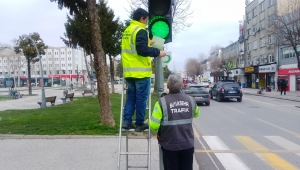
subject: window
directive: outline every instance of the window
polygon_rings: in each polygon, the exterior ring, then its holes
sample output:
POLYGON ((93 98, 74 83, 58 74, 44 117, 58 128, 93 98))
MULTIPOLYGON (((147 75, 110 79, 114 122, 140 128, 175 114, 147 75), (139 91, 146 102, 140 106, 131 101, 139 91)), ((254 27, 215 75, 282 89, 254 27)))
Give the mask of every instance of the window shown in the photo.
POLYGON ((251 31, 250 27, 248 30, 247 28, 247 36, 250 36, 251 32, 251 31))
POLYGON ((250 21, 251 19, 251 12, 248 12, 246 15, 247 21, 250 21))
POLYGON ((272 14, 269 16, 269 25, 273 25, 274 23, 275 16, 276 15, 272 14))
POLYGON ((271 54, 269 54, 269 63, 271 63, 275 62, 275 57, 271 54))
POLYGON ((263 37, 261 38, 260 39, 260 44, 261 46, 259 47, 264 47, 265 45, 265 38, 263 37))
POLYGON ((265 27, 265 22, 266 21, 262 20, 260 22, 260 29, 264 29, 265 27))
POLYGON ((269 0, 269 6, 271 6, 275 4, 275 0, 269 0))
POLYGON ((264 1, 259 4, 260 8, 260 12, 263 12, 264 10, 264 1))
POLYGON ((254 41, 253 44, 253 49, 257 49, 257 41, 254 41))
POLYGON ((260 55, 260 63, 263 64, 264 62, 264 55, 260 55))
POLYGON ((269 34, 268 37, 268 44, 273 44, 274 42, 274 36, 271 34, 269 34))
POLYGON ((253 8, 252 11, 252 17, 253 19, 256 15, 256 8, 253 8))
POLYGON ((250 43, 247 43, 247 51, 250 51, 250 43))
POLYGON ((255 34, 257 30, 257 24, 254 24, 253 27, 253 34, 255 34))

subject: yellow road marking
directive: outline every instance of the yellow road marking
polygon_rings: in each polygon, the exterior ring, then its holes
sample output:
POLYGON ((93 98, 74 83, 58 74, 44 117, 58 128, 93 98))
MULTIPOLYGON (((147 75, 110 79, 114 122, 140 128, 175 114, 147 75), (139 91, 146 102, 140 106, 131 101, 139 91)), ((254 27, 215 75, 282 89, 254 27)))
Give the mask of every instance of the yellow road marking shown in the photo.
POLYGON ((273 153, 267 153, 271 151, 251 138, 247 136, 236 136, 235 138, 247 148, 248 148, 248 150, 252 151, 255 153, 269 165, 274 169, 279 170, 297 170, 297 168, 277 155, 273 153))
POLYGON ((230 109, 231 109, 240 113, 245 114, 244 112, 238 110, 228 106, 225 106, 230 109))
POLYGON ((194 136, 197 138, 201 137, 200 136, 196 129, 195 129, 193 125, 194 136))
POLYGON ((261 150, 195 150, 195 152, 200 153, 235 153, 239 154, 246 153, 300 153, 300 150, 265 150, 267 151, 261 150))
POLYGON ((299 137, 300 137, 300 134, 298 134, 294 132, 290 131, 286 129, 273 124, 257 118, 256 119, 264 123, 277 128, 281 130, 296 136, 299 137))

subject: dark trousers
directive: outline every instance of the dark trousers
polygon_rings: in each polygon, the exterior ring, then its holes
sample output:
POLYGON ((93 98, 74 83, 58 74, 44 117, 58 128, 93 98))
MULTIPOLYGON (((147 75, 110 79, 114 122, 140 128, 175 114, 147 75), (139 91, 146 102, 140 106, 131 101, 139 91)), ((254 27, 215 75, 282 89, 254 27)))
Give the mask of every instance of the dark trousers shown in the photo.
POLYGON ((172 151, 166 150, 162 147, 161 147, 163 154, 163 156, 164 170, 193 170, 193 161, 194 147, 191 147, 193 148, 177 151, 172 151))
POLYGON ((281 96, 283 91, 285 96, 286 94, 286 87, 281 87, 280 91, 281 89, 281 96))

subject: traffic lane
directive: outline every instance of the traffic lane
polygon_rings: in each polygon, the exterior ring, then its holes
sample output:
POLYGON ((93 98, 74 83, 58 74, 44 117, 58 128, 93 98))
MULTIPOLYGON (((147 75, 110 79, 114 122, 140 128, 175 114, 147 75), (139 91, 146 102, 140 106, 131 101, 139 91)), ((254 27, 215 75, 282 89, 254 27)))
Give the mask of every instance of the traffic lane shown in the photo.
MULTIPOLYGON (((245 135, 249 135, 253 141, 264 144, 261 145, 271 150, 278 150, 282 149, 282 148, 268 140, 265 135, 269 133, 271 127, 266 127, 258 123, 258 121, 253 118, 252 114, 248 114, 248 107, 246 111, 242 111, 238 108, 232 113, 232 108, 224 107, 224 102, 219 103, 212 101, 212 105, 209 107, 199 107, 201 111, 200 119, 195 119, 194 124, 195 128, 201 133, 200 138, 203 136, 210 135, 219 137, 231 150, 235 150, 237 157, 241 159, 243 163, 246 162, 246 168, 244 165, 240 165, 247 169, 247 167, 247 165, 250 169, 270 169, 270 167, 260 160, 258 157, 251 153, 249 154, 245 153, 245 146, 240 142, 236 140, 236 137, 241 136, 242 139, 246 138, 245 135), (233 132, 232 127, 239 126, 240 122, 244 125, 236 128, 241 130, 233 132), (231 119, 236 122, 231 122, 227 120, 223 115, 225 115, 231 119), (238 114, 243 115, 247 119, 245 120, 241 119, 238 114), (219 126, 221 123, 221 129, 219 126), (234 115, 234 113, 238 115, 234 115), (259 128, 256 130, 254 129, 259 128)), ((278 155, 269 153, 269 155, 264 157, 281 162, 288 166, 295 166, 299 167, 297 160, 300 158, 291 153, 284 151, 278 155), (284 160, 289 160, 289 162, 285 162, 284 160)), ((205 159, 213 158, 215 154, 210 154, 213 156, 204 156, 208 153, 202 153, 197 152, 197 148, 195 146, 196 150, 197 160, 205 159)), ((245 107, 246 103, 238 103, 234 101, 230 101, 226 102, 229 103, 245 107)), ((200 151, 206 149, 202 146, 196 145, 200 151)), ((224 152, 224 154, 233 154, 228 152, 224 152)), ((209 165, 214 165, 212 160, 209 165)), ((218 159, 214 160, 214 162, 218 162, 218 159)), ((234 160, 239 163, 238 159, 234 160)), ((250 112, 254 112, 252 109, 250 112)), ((253 109, 258 109, 256 108, 250 108, 253 109)), ((274 133, 277 135, 279 133, 274 133)), ((203 142, 205 146, 205 142, 203 142)))
POLYGON ((235 103, 229 102, 227 103, 227 107, 234 110, 241 112, 249 116, 263 124, 267 125, 261 127, 271 134, 275 133, 277 134, 279 133, 286 136, 289 135, 300 137, 300 108, 294 107, 298 102, 294 102, 275 100, 271 100, 265 101, 264 97, 250 96, 244 96, 243 105, 231 105, 235 103), (269 128, 267 127, 265 126, 269 126, 269 128))

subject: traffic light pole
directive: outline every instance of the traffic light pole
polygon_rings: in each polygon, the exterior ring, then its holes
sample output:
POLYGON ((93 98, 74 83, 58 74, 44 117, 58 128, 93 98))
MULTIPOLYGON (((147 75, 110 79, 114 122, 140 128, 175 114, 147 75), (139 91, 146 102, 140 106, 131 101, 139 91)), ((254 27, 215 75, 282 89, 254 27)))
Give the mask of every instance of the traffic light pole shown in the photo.
MULTIPOLYGON (((160 57, 156 57, 155 70, 155 76, 157 76, 156 80, 158 80, 154 83, 156 83, 158 91, 158 98, 160 98, 164 91, 164 80, 163 71, 162 62, 160 57)), ((162 153, 161 146, 159 146, 159 166, 160 170, 164 170, 163 163, 162 153)))

